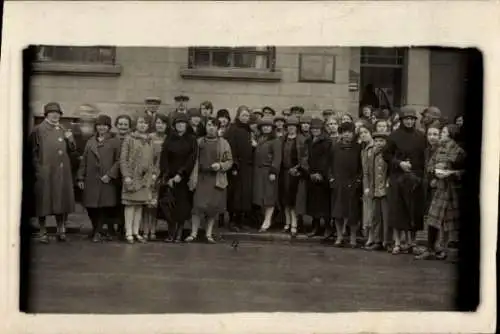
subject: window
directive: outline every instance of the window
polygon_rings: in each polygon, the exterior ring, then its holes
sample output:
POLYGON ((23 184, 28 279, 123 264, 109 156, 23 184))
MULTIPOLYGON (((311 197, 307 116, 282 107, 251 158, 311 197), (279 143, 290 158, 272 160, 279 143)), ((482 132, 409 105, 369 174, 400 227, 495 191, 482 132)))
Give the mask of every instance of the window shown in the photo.
POLYGON ((380 66, 397 67, 401 67, 404 65, 404 61, 406 50, 405 48, 392 48, 370 47, 361 47, 361 66, 380 66))
POLYGON ((275 66, 275 56, 273 47, 194 47, 189 49, 189 68, 224 68, 247 69, 266 70, 273 71, 275 66))
POLYGON ((116 48, 109 46, 58 46, 40 45, 35 47, 34 72, 39 73, 78 74, 83 75, 119 75, 121 72, 121 67, 116 64, 116 48))
POLYGON ((36 52, 36 61, 41 62, 51 62, 74 63, 87 63, 94 64, 96 63, 113 65, 115 62, 115 47, 81 47, 59 46, 38 46, 36 52))
POLYGON ((181 78, 188 79, 219 80, 237 80, 250 81, 275 82, 281 80, 281 72, 275 68, 276 56, 275 47, 190 47, 188 52, 187 67, 180 70, 181 78))

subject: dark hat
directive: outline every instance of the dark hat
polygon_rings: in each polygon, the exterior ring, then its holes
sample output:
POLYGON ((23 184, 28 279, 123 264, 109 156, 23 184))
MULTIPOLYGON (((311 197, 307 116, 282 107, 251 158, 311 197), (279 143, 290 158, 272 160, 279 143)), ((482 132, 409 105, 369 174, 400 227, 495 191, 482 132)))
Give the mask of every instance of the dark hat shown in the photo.
POLYGON ((174 117, 172 124, 175 125, 177 123, 182 122, 189 123, 189 119, 187 115, 183 113, 177 113, 174 117))
POLYGON ((305 111, 303 107, 299 106, 292 106, 290 109, 291 112, 293 113, 304 114, 305 111))
POLYGON ((444 124, 446 123, 442 123, 440 120, 435 120, 431 122, 427 128, 427 130, 431 128, 435 128, 436 129, 441 130, 443 124, 444 124))
POLYGON ((269 113, 267 114, 272 114, 274 117, 276 114, 275 110, 268 106, 266 106, 262 108, 262 111, 264 114, 269 113))
POLYGON ((309 115, 301 115, 299 118, 299 122, 302 123, 311 123, 312 119, 313 118, 309 115))
POLYGON ((286 122, 287 126, 290 125, 294 125, 298 126, 300 123, 299 118, 296 116, 292 116, 294 115, 290 116, 286 119, 286 122))
POLYGON ((325 116, 329 116, 334 114, 334 111, 331 109, 325 109, 327 110, 323 110, 322 115, 325 116))
POLYGON ((226 118, 230 120, 231 118, 228 110, 226 109, 221 109, 217 111, 216 117, 218 118, 222 117, 226 118))
POLYGON ((178 95, 174 97, 174 100, 177 102, 184 101, 188 101, 191 99, 188 96, 184 95, 180 94, 182 95, 178 95))
POLYGON ((286 117, 282 115, 277 115, 273 118, 274 122, 275 122, 280 120, 286 122, 286 117))
POLYGON ((189 108, 187 112, 187 113, 189 117, 189 118, 194 117, 201 117, 201 112, 199 108, 189 108))
POLYGON ((260 126, 269 125, 273 126, 274 125, 274 121, 273 117, 267 116, 263 116, 259 121, 258 125, 260 126))
POLYGON ((59 103, 55 102, 48 102, 44 107, 44 115, 47 116, 47 114, 51 113, 52 112, 56 112, 62 115, 63 113, 63 112, 59 103))
POLYGON ((259 118, 255 115, 257 114, 252 113, 249 118, 249 124, 258 124, 259 120, 259 118))
POLYGON ((424 109, 421 113, 421 115, 423 115, 427 114, 432 117, 436 118, 440 118, 441 117, 441 113, 440 109, 434 106, 430 106, 430 107, 424 109))
POLYGON ((311 126, 310 124, 311 129, 318 128, 323 128, 324 124, 323 120, 319 118, 312 118, 311 123, 310 121, 311 126))
POLYGON ((417 114, 415 109, 411 107, 407 106, 405 106, 400 109, 400 119, 409 118, 413 118, 417 119, 417 114))
POLYGON ((148 97, 145 99, 145 103, 148 104, 161 104, 162 101, 161 100, 159 97, 148 97))
POLYGON ((389 133, 387 132, 374 132, 372 135, 372 137, 373 139, 378 138, 382 138, 386 139, 389 135, 389 133))
POLYGON ((262 109, 257 108, 253 108, 251 113, 254 114, 258 114, 262 116, 264 116, 264 114, 262 110, 262 109))
POLYGON ((338 131, 340 132, 338 133, 351 132, 355 132, 355 124, 354 124, 350 122, 345 122, 340 125, 338 131))
POLYGON ((95 125, 105 125, 109 127, 110 129, 112 126, 112 122, 111 117, 108 116, 108 115, 100 114, 102 115, 98 115, 95 121, 95 125))

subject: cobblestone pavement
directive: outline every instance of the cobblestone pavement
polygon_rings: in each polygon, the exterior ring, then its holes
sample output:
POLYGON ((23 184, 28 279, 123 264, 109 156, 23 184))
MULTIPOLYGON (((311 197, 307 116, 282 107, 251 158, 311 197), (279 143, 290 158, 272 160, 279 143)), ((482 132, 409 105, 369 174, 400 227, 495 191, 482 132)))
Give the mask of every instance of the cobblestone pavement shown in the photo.
POLYGON ((29 306, 31 312, 72 313, 208 313, 231 312, 307 312, 370 311, 403 311, 420 310, 425 311, 454 310, 453 299, 457 277, 455 265, 449 262, 435 261, 416 261, 409 255, 394 256, 383 252, 369 252, 358 249, 340 249, 317 244, 300 243, 296 244, 242 241, 236 249, 229 242, 212 245, 198 243, 192 244, 167 244, 160 242, 130 245, 119 242, 93 244, 82 235, 72 235, 70 242, 45 245, 33 242, 30 270, 31 283, 29 306))

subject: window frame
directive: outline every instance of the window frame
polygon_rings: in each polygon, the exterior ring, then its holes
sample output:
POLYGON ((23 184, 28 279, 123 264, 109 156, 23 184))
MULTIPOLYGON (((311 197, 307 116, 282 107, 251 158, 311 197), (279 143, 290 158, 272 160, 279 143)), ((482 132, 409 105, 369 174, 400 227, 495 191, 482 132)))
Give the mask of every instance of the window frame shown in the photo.
MULTIPOLYGON (((225 48, 203 47, 188 47, 187 57, 187 66, 180 68, 180 76, 184 79, 207 80, 232 81, 247 81, 270 82, 278 82, 282 80, 282 74, 280 70, 276 68, 276 47, 267 45, 266 50, 249 50, 242 52, 235 52, 233 53, 261 54, 267 55, 267 67, 263 69, 256 68, 234 67, 196 66, 195 61, 195 51, 224 51, 225 48)), ((234 55, 231 57, 234 59, 234 55)))
POLYGON ((34 74, 66 75, 93 76, 120 76, 122 71, 122 66, 116 63, 116 46, 83 46, 81 47, 94 48, 111 48, 111 63, 107 62, 95 62, 55 60, 49 59, 47 60, 39 59, 38 54, 40 47, 56 48, 77 47, 81 46, 47 45, 37 45, 33 47, 34 54, 33 56, 32 69, 34 74))
POLYGON ((249 50, 241 51, 237 50, 237 47, 207 47, 204 46, 200 47, 188 47, 188 69, 228 69, 264 71, 274 72, 276 63, 276 54, 275 47, 271 47, 267 46, 265 50, 249 50), (234 65, 235 54, 241 54, 262 55, 266 56, 266 66, 264 69, 239 67, 235 66, 234 65), (230 66, 220 67, 212 66, 213 53, 218 51, 223 52, 225 51, 230 53, 230 66), (209 66, 197 66, 195 63, 195 58, 196 52, 201 52, 209 52, 209 66))
POLYGON ((337 55, 328 53, 299 53, 299 63, 298 82, 307 83, 324 83, 335 84, 336 82, 337 55), (302 72, 304 60, 306 56, 316 56, 329 57, 333 58, 333 66, 331 75, 330 79, 319 79, 308 78, 304 77, 302 72))
POLYGON ((407 54, 407 48, 403 47, 360 47, 360 67, 379 67, 400 68, 404 68, 405 66, 407 54), (371 55, 368 53, 363 53, 363 51, 369 51, 369 49, 390 49, 395 51, 397 53, 393 56, 389 56, 371 55), (383 63, 375 61, 372 62, 363 60, 367 59, 393 59, 397 62, 387 63, 383 63))

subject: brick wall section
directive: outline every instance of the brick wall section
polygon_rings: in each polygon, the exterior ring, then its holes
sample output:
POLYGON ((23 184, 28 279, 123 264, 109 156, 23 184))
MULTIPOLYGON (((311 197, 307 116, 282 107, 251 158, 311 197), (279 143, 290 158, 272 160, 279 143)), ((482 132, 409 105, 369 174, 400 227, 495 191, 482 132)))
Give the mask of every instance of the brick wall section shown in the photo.
POLYGON ((211 100, 216 108, 228 108, 233 114, 236 107, 243 104, 252 107, 261 107, 267 104, 278 110, 284 109, 296 104, 302 105, 309 110, 319 110, 330 108, 356 113, 352 106, 357 105, 357 96, 348 92, 348 75, 351 64, 351 49, 335 47, 277 47, 276 52, 276 68, 282 72, 282 80, 278 82, 214 81, 195 79, 182 79, 179 73, 180 69, 187 66, 188 48, 171 48, 119 47, 117 51, 117 63, 124 67, 119 77, 100 77, 37 75, 33 76, 32 104, 35 114, 41 114, 43 104, 53 100, 61 102, 67 116, 74 115, 79 105, 86 103, 95 104, 104 112, 114 117, 121 113, 133 113, 142 109, 142 100, 148 96, 160 96, 164 102, 161 110, 168 111, 173 108, 173 97, 181 92, 191 97, 190 106, 198 106, 203 100, 211 100), (336 83, 298 83, 299 71, 299 53, 327 53, 336 55, 336 83))

